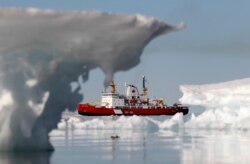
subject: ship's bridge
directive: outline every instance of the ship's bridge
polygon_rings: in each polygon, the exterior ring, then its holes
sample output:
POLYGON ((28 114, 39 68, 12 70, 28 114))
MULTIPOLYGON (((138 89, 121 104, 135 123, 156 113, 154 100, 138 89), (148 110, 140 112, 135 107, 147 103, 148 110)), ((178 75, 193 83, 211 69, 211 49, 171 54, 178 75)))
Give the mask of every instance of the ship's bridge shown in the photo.
POLYGON ((124 97, 120 95, 117 93, 102 93, 101 106, 105 106, 110 108, 115 107, 123 107, 125 103, 124 102, 124 97))

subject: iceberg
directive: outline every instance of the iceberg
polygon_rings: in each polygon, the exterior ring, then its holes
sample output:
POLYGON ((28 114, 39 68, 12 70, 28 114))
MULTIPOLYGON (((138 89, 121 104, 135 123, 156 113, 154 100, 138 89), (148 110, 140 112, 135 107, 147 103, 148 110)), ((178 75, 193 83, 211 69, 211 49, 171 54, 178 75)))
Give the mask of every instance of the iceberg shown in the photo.
POLYGON ((191 120, 185 123, 185 127, 192 128, 198 128, 221 129, 244 129, 242 130, 250 129, 250 78, 245 78, 247 79, 243 79, 226 82, 213 84, 199 85, 181 85, 180 89, 183 95, 179 100, 184 104, 204 106, 207 109, 197 117, 193 113, 191 120))

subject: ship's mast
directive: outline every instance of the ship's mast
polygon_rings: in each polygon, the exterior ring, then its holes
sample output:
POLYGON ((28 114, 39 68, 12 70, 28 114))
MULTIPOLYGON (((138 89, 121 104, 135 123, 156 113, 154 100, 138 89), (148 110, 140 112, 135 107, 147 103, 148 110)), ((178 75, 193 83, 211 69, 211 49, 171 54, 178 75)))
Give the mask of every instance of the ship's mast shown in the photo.
POLYGON ((146 83, 146 79, 144 75, 143 77, 143 82, 142 87, 143 85, 143 91, 142 95, 145 96, 147 96, 147 90, 146 83))

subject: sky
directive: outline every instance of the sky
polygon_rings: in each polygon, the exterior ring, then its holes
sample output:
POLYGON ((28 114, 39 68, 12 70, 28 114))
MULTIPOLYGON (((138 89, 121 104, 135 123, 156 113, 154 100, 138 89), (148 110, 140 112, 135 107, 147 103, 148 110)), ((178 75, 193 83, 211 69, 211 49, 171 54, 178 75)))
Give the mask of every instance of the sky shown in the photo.
MULTIPOLYGON (((115 80, 118 85, 119 91, 123 91, 124 82, 133 83, 141 87, 141 75, 147 75, 149 91, 152 97, 161 97, 165 99, 170 103, 177 101, 181 96, 179 89, 179 85, 186 84, 200 84, 221 82, 226 81, 250 77, 249 55, 250 49, 250 24, 249 20, 250 16, 250 12, 249 8, 250 4, 250 0, 227 0, 211 1, 189 0, 148 0, 140 1, 128 0, 124 1, 110 0, 101 1, 99 0, 75 0, 71 1, 67 0, 45 0, 41 1, 35 0, 0 0, 0 7, 29 7, 44 8, 64 10, 99 10, 114 13, 132 14, 139 13, 161 19, 171 24, 175 24, 180 22, 184 22, 188 25, 184 30, 161 36, 152 41, 145 49, 141 58, 141 62, 137 67, 125 72, 118 72, 115 76, 115 80)), ((104 75, 99 68, 90 72, 90 79, 84 86, 85 97, 84 101, 95 101, 100 99, 100 93, 103 88, 103 83, 104 75)))

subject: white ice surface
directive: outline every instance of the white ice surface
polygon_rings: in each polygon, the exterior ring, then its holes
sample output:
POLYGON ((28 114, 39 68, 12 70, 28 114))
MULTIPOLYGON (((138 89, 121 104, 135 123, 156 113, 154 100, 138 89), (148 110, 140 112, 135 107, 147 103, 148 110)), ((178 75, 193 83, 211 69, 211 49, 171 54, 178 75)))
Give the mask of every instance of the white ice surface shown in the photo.
MULTIPOLYGON (((183 95, 180 100, 184 104, 205 106, 206 111, 196 117, 193 113, 191 120, 185 123, 185 127, 192 128, 198 128, 221 129, 250 129, 250 78, 237 80, 221 83, 214 84, 200 85, 184 85, 180 86, 180 90, 182 91, 183 95)), ((191 111, 192 114, 192 108, 191 111)))

